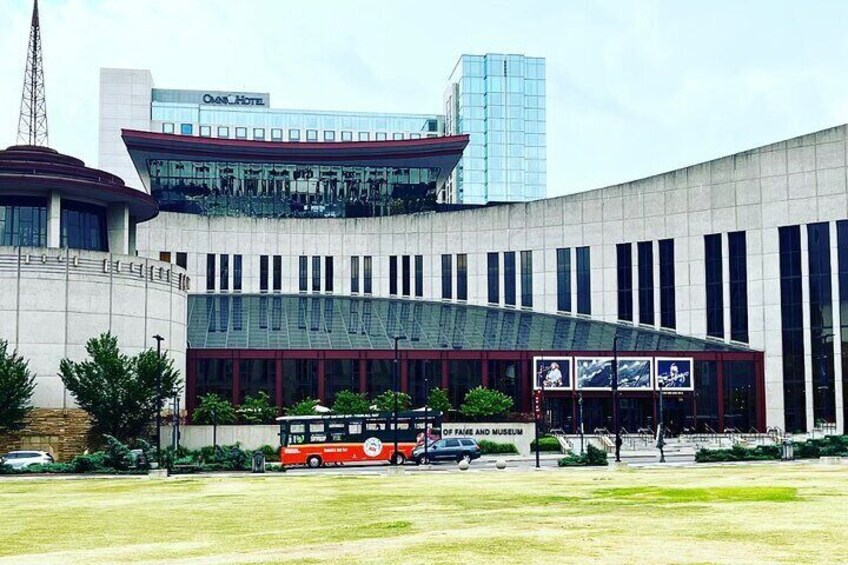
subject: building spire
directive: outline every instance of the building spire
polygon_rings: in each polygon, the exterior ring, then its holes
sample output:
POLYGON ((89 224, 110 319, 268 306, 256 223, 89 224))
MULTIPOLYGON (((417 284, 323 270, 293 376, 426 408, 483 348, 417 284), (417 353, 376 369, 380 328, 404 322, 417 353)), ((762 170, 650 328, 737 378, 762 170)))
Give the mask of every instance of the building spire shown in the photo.
POLYGON ((48 134, 45 91, 42 54, 42 47, 38 7, 38 0, 35 0, 33 9, 25 74, 22 95, 17 139, 19 144, 34 145, 48 145, 48 134))

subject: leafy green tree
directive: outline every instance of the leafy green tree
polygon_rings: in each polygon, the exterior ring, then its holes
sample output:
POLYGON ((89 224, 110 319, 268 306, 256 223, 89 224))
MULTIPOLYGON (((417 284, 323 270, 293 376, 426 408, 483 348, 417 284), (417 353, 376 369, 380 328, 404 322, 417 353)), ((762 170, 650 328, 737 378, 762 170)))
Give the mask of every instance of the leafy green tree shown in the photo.
POLYGON ((479 386, 468 391, 464 401, 460 408, 461 413, 467 418, 478 419, 505 415, 512 408, 513 404, 512 398, 505 394, 498 391, 479 386))
POLYGON ((332 408, 333 412, 340 414, 361 414, 371 412, 370 408, 370 404, 365 393, 358 393, 348 390, 344 390, 337 393, 332 408))
MULTIPOLYGON (((387 391, 375 397, 373 403, 378 411, 385 412, 391 412, 395 409, 394 406, 395 393, 392 391, 387 391)), ((404 411, 409 409, 411 405, 411 398, 409 394, 402 392, 397 392, 397 411, 404 411)))
POLYGON ((238 409, 239 416, 241 423, 256 424, 265 424, 272 423, 277 415, 277 407, 271 404, 269 395, 263 391, 259 391, 256 396, 247 395, 238 409))
POLYGON ((140 436, 161 407, 157 405, 157 378, 161 371, 161 396, 162 404, 180 392, 179 372, 174 369, 172 360, 164 356, 160 358, 154 350, 147 350, 133 357, 120 353, 117 338, 108 332, 88 341, 86 348, 89 358, 78 363, 64 358, 60 363, 60 376, 66 388, 71 392, 80 408, 88 412, 92 419, 94 428, 102 434, 107 434, 125 442, 140 436))
POLYGON ((430 410, 441 412, 443 414, 447 414, 452 408, 449 397, 446 390, 436 387, 431 390, 427 399, 427 404, 430 410))
POLYGON ((35 388, 34 374, 30 372, 27 361, 20 356, 14 351, 8 353, 8 345, 6 341, 0 340, 0 432, 8 432, 20 430, 25 426, 26 419, 32 409, 30 402, 31 397, 35 388))
POLYGON ((307 398, 296 403, 292 406, 286 409, 286 414, 290 416, 297 416, 314 415, 318 413, 314 408, 318 405, 319 401, 315 399, 307 398))
POLYGON ((209 393, 199 397, 199 403, 192 415, 192 422, 195 424, 205 424, 210 425, 214 423, 221 425, 235 424, 237 419, 236 409, 231 402, 215 393, 209 393))

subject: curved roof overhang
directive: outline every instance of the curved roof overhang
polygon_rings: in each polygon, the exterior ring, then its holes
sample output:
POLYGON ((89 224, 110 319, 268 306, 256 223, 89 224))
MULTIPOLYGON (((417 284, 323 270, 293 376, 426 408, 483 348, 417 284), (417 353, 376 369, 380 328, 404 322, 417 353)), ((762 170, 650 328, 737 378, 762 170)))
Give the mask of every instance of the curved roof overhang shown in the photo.
POLYGON ((357 142, 285 142, 242 140, 187 136, 122 129, 122 137, 132 160, 142 180, 149 190, 149 177, 148 164, 149 160, 174 160, 263 163, 274 163, 290 165, 316 165, 435 168, 439 170, 437 184, 442 184, 454 169, 469 141, 469 135, 461 135, 419 139, 357 142))
POLYGON ((59 153, 49 148, 28 146, 14 146, 0 152, 0 195, 22 195, 45 196, 52 191, 59 191, 63 198, 74 199, 106 206, 117 203, 128 205, 130 216, 141 223, 158 215, 158 202, 151 196, 141 191, 126 186, 121 178, 104 171, 87 167, 81 160, 59 153))

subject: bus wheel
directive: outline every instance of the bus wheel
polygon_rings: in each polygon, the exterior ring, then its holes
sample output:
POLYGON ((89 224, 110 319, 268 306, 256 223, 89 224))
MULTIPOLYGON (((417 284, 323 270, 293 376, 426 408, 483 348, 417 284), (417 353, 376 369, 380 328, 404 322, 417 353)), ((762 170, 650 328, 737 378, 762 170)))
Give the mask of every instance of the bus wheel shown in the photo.
POLYGON ((309 468, 317 468, 322 465, 322 461, 320 457, 316 455, 314 455, 307 458, 306 463, 309 468))
POLYGON ((393 459, 393 463, 396 465, 402 465, 405 463, 406 459, 405 455, 402 453, 395 453, 393 459))

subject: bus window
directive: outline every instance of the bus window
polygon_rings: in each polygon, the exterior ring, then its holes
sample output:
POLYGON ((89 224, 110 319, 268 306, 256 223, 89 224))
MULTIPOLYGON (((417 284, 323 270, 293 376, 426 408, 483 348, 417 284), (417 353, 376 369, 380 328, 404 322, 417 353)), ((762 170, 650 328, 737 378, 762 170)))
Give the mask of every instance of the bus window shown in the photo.
POLYGON ((309 429, 311 434, 319 433, 324 432, 324 423, 322 422, 317 422, 313 423, 310 423, 309 429))
POLYGON ((294 435, 294 434, 289 436, 288 441, 288 445, 293 445, 300 444, 304 443, 305 436, 303 435, 294 435))
POLYGON ((301 434, 305 433, 305 425, 301 423, 292 423, 290 427, 290 433, 293 434, 301 434))
POLYGON ((344 421, 330 421, 328 424, 328 428, 331 429, 344 429, 345 426, 344 421))
POLYGON ((398 422, 397 425, 397 429, 400 430, 408 430, 410 427, 408 422, 398 422))
POLYGON ((365 425, 366 430, 371 431, 380 431, 388 429, 384 420, 379 420, 381 421, 376 421, 366 422, 366 427, 365 425))
POLYGON ((352 422, 349 424, 348 433, 351 435, 358 435, 362 433, 362 422, 352 422))

